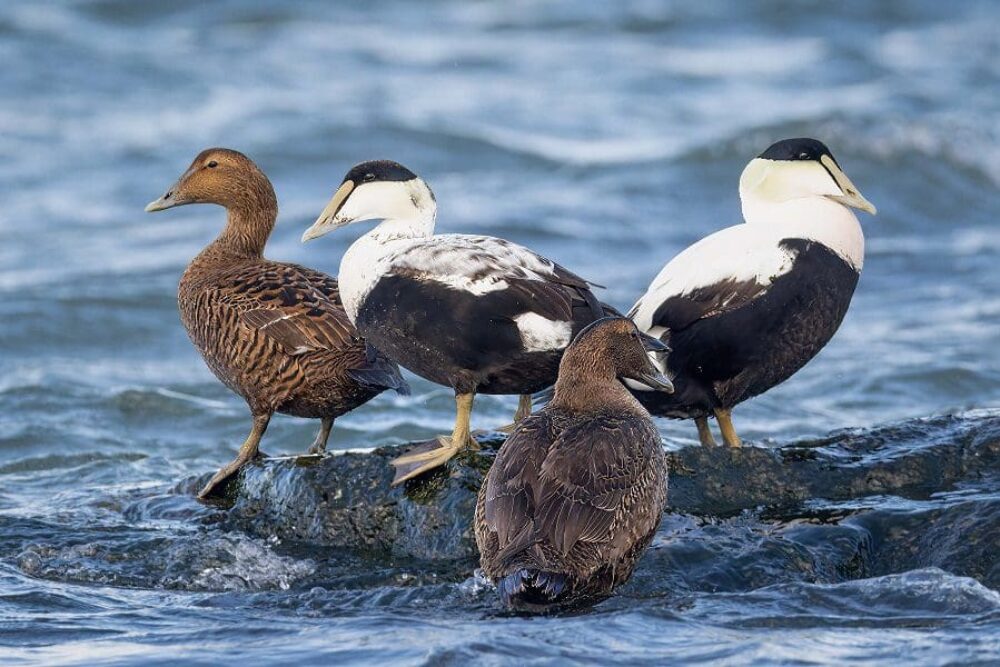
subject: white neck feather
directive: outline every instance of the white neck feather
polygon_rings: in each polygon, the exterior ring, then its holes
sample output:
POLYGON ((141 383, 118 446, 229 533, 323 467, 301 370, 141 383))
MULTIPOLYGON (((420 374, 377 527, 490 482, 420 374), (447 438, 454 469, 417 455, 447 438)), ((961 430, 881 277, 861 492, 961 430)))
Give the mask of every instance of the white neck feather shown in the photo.
POLYGON ((381 243, 399 239, 423 238, 434 235, 437 210, 435 198, 428 186, 420 178, 405 182, 394 182, 390 185, 395 188, 403 188, 402 192, 393 197, 391 204, 382 215, 378 215, 382 220, 367 236, 381 243))
POLYGON ((849 208, 837 202, 822 196, 814 196, 778 201, 757 197, 753 193, 741 192, 742 210, 746 224, 774 233, 779 238, 802 238, 816 241, 830 248, 860 272, 864 261, 864 238, 861 226, 857 218, 849 208))

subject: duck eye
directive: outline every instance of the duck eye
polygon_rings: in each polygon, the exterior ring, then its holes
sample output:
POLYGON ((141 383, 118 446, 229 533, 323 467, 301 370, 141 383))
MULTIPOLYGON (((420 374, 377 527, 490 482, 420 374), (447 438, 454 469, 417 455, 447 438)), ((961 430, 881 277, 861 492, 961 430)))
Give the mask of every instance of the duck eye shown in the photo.
POLYGON ((375 180, 375 174, 373 173, 366 173, 362 179, 366 182, 370 182, 375 180))
POLYGON ((209 168, 215 168, 218 166, 218 162, 214 160, 208 162, 206 166, 209 168))
POLYGON ((808 153, 806 152, 801 152, 797 157, 801 160, 808 160, 810 157, 808 153))

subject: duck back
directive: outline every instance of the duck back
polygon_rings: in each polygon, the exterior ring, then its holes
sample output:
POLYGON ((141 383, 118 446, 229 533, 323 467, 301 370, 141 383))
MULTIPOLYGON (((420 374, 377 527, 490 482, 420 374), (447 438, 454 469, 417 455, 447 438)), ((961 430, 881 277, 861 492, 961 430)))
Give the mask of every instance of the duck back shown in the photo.
POLYGON ((647 413, 621 412, 583 415, 548 407, 520 422, 502 449, 481 490, 476 515, 476 532, 484 572, 495 582, 506 606, 534 611, 597 600, 610 594, 614 587, 628 579, 659 525, 667 494, 667 465, 658 434, 647 413))

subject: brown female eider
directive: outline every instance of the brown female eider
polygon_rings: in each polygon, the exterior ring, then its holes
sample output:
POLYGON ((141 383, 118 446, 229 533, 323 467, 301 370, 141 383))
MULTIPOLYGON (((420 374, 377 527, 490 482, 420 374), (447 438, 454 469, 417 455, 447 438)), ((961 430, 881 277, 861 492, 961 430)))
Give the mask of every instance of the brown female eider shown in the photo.
POLYGON ((495 237, 434 233, 437 207, 433 193, 421 178, 397 162, 380 160, 361 163, 349 171, 324 211, 302 238, 306 242, 345 225, 377 219, 381 223, 354 243, 342 259, 338 276, 347 313, 360 332, 395 361, 428 380, 454 389, 458 416, 452 434, 431 443, 432 449, 408 454, 394 460, 396 484, 441 465, 464 449, 476 449, 469 422, 475 393, 522 395, 515 420, 530 414, 530 395, 554 383, 560 358, 573 336, 589 323, 616 312, 598 301, 589 282, 525 247, 495 237))
POLYGON ((695 419, 701 444, 715 445, 706 418, 714 414, 726 445, 737 448, 742 443, 731 421, 732 407, 785 381, 805 365, 831 340, 848 310, 864 261, 864 236, 852 208, 875 214, 876 208, 862 196, 821 141, 808 138, 779 140, 747 165, 740 179, 739 190, 745 223, 720 230, 695 243, 668 263, 628 314, 649 335, 670 340, 674 351, 667 370, 678 389, 672 397, 634 386, 636 396, 654 416, 695 419))
POLYGON ((323 420, 309 453, 323 453, 335 418, 361 405, 388 388, 405 394, 409 390, 396 365, 371 347, 359 335, 343 311, 336 280, 322 273, 293 264, 268 261, 262 254, 277 217, 277 201, 269 179, 249 158, 233 150, 213 148, 202 151, 167 193, 146 207, 147 213, 189 204, 210 203, 227 208, 228 221, 221 235, 192 260, 179 283, 178 300, 182 323, 208 366, 225 385, 245 399, 253 417, 253 429, 233 461, 219 470, 198 495, 204 498, 255 455, 273 412, 323 420))
POLYGON ((580 333, 562 357, 553 399, 539 412, 520 421, 500 451, 480 490, 475 516, 475 529, 482 570, 496 585, 504 605, 529 611, 595 600, 609 595, 615 586, 626 581, 659 525, 667 494, 667 466, 659 435, 649 414, 621 383, 629 378, 670 393, 671 382, 657 370, 645 351, 667 352, 665 344, 641 334, 632 322, 624 318, 607 318, 592 324, 580 333))

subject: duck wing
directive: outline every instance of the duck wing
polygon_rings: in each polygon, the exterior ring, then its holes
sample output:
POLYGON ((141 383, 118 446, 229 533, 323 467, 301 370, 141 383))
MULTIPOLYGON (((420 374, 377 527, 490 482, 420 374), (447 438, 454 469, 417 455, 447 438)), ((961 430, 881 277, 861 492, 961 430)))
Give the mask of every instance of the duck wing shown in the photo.
POLYGON ((664 327, 676 332, 683 330, 700 320, 716 316, 745 306, 764 295, 776 278, 790 271, 798 253, 793 247, 770 235, 743 224, 718 231, 688 247, 667 264, 653 281, 647 291, 629 311, 629 315, 643 331, 649 332, 653 327, 664 327))
POLYGON ((392 273, 417 279, 434 281, 456 289, 477 294, 504 291, 525 307, 522 312, 534 312, 548 320, 572 321, 574 308, 588 307, 594 318, 604 317, 606 308, 591 291, 591 287, 599 287, 552 261, 523 246, 506 240, 488 236, 447 234, 417 240, 391 261, 392 273))
POLYGON ((538 473, 548 449, 548 445, 556 439, 555 426, 549 414, 543 411, 525 418, 506 441, 490 470, 483 489, 482 520, 484 527, 496 536, 496 550, 492 560, 504 566, 538 542, 535 527, 539 481, 538 473))
POLYGON ((662 457, 660 439, 651 421, 640 417, 602 417, 568 427, 550 449, 539 471, 539 493, 535 525, 538 532, 562 554, 567 555, 582 546, 589 546, 588 551, 601 553, 603 560, 620 558, 631 548, 636 538, 649 532, 654 523, 638 531, 623 525, 625 520, 638 521, 642 512, 655 522, 659 522, 660 504, 650 502, 650 498, 662 492, 664 499, 666 490, 650 488, 655 481, 656 457, 662 457))
POLYGON ((362 340, 351 324, 341 304, 336 282, 331 278, 297 265, 270 262, 228 276, 229 280, 220 287, 219 299, 236 311, 241 322, 278 342, 289 355, 296 356, 320 350, 334 350, 358 347, 363 352, 362 340))
POLYGON ((544 411, 526 419, 505 444, 487 480, 483 517, 486 526, 496 534, 498 547, 497 562, 511 564, 536 545, 545 545, 565 558, 574 552, 585 552, 605 560, 620 557, 632 547, 638 535, 647 534, 658 521, 666 489, 657 487, 657 472, 663 464, 659 437, 649 420, 635 417, 600 417, 573 423, 560 429, 544 411), (622 527, 623 519, 645 512, 644 526, 622 527))
POLYGON ((336 280, 325 274, 299 265, 275 262, 266 262, 234 271, 220 280, 215 294, 217 302, 225 304, 234 311, 240 322, 273 340, 290 356, 295 357, 318 352, 336 352, 342 356, 345 369, 357 381, 370 386, 392 388, 407 394, 408 388, 395 364, 380 354, 360 336, 343 309, 336 280))

